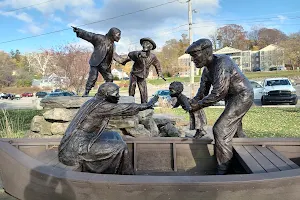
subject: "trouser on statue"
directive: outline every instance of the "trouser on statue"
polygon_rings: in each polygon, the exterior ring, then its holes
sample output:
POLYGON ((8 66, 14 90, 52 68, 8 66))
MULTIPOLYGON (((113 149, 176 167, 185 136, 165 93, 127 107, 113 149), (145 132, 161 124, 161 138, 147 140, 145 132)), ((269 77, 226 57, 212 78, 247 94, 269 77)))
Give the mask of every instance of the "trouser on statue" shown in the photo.
POLYGON ((237 132, 242 130, 242 118, 247 112, 253 104, 253 92, 245 92, 235 96, 231 96, 228 100, 225 108, 223 112, 216 122, 213 127, 213 133, 215 141, 215 154, 217 161, 218 166, 217 169, 217 174, 226 174, 230 165, 233 154, 232 147, 232 140, 235 134, 239 135, 242 134, 237 132))
POLYGON ((139 92, 140 90, 141 103, 146 103, 148 102, 147 85, 146 80, 145 78, 141 78, 134 75, 135 74, 130 74, 130 78, 129 91, 129 96, 134 96, 135 94, 136 84, 138 84, 139 92))
POLYGON ((205 113, 203 109, 200 109, 200 110, 193 112, 190 113, 190 130, 196 130, 196 132, 194 136, 194 138, 200 138, 207 134, 207 133, 204 128, 207 124, 207 119, 205 113))
POLYGON ((98 73, 99 71, 106 83, 107 82, 113 82, 113 75, 111 73, 111 68, 106 66, 99 65, 97 66, 90 66, 90 69, 88 79, 86 83, 86 86, 84 95, 87 96, 92 88, 94 87, 98 77, 98 73))

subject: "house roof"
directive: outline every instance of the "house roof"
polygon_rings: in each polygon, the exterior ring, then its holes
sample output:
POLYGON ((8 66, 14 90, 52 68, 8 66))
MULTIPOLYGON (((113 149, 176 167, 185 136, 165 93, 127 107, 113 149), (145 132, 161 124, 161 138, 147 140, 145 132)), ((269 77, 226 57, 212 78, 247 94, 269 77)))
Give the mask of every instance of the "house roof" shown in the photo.
POLYGON ((242 52, 242 50, 237 49, 230 47, 225 47, 213 53, 218 54, 226 54, 235 53, 242 52))
POLYGON ((271 51, 279 49, 283 49, 283 48, 273 44, 271 44, 267 46, 260 50, 261 51, 271 51))

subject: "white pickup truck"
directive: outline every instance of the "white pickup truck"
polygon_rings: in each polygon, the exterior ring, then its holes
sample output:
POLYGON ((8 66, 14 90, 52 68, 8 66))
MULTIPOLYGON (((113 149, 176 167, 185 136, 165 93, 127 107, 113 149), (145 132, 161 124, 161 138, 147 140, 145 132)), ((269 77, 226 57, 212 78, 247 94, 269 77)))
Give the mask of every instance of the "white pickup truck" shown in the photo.
POLYGON ((253 81, 251 82, 254 90, 254 99, 261 99, 261 105, 265 105, 273 103, 288 103, 291 105, 296 105, 298 101, 298 98, 296 94, 296 90, 293 86, 291 82, 288 78, 266 78, 262 83, 262 84, 253 81))

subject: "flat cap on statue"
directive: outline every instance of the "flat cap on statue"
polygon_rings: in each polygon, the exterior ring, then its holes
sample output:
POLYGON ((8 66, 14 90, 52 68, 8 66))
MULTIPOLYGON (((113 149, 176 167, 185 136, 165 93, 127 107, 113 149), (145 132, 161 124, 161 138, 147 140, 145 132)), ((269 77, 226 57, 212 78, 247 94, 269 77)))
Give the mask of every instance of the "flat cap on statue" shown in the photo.
POLYGON ((147 37, 145 38, 140 39, 140 44, 143 45, 141 44, 145 41, 149 41, 153 46, 152 50, 154 50, 156 47, 156 43, 150 38, 147 37))
POLYGON ((189 54, 193 52, 198 51, 205 49, 209 47, 212 47, 212 42, 208 39, 200 39, 194 42, 189 46, 185 52, 185 53, 189 54))

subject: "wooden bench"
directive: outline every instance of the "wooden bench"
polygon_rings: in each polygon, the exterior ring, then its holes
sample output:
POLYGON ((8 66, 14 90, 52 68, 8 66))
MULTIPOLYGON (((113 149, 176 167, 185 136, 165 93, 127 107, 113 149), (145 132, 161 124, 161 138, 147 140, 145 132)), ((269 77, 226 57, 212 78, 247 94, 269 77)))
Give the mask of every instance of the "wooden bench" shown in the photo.
POLYGON ((295 169, 299 168, 299 166, 283 155, 275 149, 274 148, 269 146, 265 147, 259 146, 242 146, 235 145, 237 146, 233 146, 234 152, 237 157, 238 161, 239 161, 246 171, 248 173, 264 173, 280 171, 295 169))

